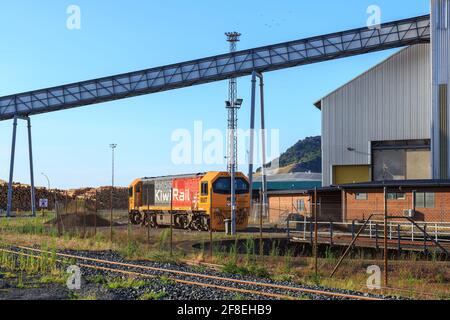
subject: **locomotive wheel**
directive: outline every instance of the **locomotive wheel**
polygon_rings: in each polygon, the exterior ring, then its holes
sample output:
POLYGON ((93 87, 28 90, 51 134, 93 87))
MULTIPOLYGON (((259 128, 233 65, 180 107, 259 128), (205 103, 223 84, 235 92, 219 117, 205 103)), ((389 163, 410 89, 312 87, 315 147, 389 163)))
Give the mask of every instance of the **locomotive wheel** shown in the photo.
POLYGON ((185 215, 181 215, 177 217, 175 219, 177 227, 181 229, 187 229, 189 228, 188 219, 185 215))
POLYGON ((129 214, 129 217, 131 224, 136 225, 137 225, 141 224, 141 220, 142 220, 140 212, 136 211, 134 211, 129 214))
POLYGON ((157 221, 157 218, 155 214, 151 214, 149 217, 150 225, 151 228, 158 228, 158 225, 156 221, 157 221))
POLYGON ((142 225, 145 227, 156 228, 157 226, 156 221, 156 217, 155 215, 150 213, 146 213, 142 222, 142 225))

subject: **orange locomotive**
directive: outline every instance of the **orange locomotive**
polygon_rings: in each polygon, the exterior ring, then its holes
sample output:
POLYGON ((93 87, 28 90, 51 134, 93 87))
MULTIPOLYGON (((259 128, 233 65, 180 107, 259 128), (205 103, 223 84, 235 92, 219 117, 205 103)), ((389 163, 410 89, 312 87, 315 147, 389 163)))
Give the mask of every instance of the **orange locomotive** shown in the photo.
MULTIPOLYGON (((171 224, 171 211, 173 216, 173 224, 175 228, 205 231, 210 230, 221 231, 225 230, 225 219, 231 219, 231 180, 229 172, 210 172, 196 174, 136 179, 129 188, 129 216, 132 224, 142 224, 153 228, 171 224)), ((243 230, 247 228, 250 208, 249 180, 241 173, 236 173, 236 230, 243 230)))

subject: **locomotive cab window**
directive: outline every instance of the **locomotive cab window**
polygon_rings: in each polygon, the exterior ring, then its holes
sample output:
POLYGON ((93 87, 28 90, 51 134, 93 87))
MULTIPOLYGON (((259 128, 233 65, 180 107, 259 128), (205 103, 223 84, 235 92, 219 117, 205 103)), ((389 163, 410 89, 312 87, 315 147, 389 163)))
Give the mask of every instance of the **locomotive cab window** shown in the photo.
MULTIPOLYGON (((216 180, 213 185, 213 189, 214 193, 221 194, 231 194, 231 178, 227 178, 223 177, 216 180)), ((249 193, 249 184, 245 179, 241 178, 236 178, 235 185, 235 190, 236 194, 244 194, 249 193)))
POLYGON ((141 191, 141 187, 139 184, 135 186, 135 191, 136 193, 140 193, 141 191))
POLYGON ((129 187, 128 191, 129 197, 132 197, 133 195, 133 188, 131 187, 129 187))
POLYGON ((207 196, 209 192, 208 191, 208 182, 202 182, 201 185, 201 195, 203 196, 207 196))

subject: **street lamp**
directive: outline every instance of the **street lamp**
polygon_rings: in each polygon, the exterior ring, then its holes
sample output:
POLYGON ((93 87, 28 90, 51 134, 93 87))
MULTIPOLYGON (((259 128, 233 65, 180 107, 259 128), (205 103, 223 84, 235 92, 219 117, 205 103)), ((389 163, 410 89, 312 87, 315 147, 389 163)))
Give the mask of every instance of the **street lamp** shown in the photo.
POLYGON ((113 237, 113 203, 114 189, 114 185, 115 157, 115 149, 117 148, 117 144, 110 144, 110 148, 112 149, 112 185, 111 190, 110 209, 110 237, 112 243, 113 237))

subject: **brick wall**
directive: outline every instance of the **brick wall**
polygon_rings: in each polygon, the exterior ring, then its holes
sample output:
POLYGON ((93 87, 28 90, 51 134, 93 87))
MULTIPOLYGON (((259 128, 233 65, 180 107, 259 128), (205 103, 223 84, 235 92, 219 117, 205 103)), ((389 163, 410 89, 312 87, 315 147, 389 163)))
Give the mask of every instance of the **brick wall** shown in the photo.
POLYGON ((288 214, 293 213, 297 213, 301 215, 309 216, 311 211, 311 207, 310 198, 308 195, 268 195, 269 209, 269 223, 277 223, 284 222, 288 214), (303 199, 305 204, 305 211, 299 211, 297 207, 298 200, 303 199))
MULTIPOLYGON (((375 213, 384 214, 384 195, 382 189, 378 190, 357 190, 345 191, 344 218, 346 221, 359 220, 363 220, 368 218, 370 214, 375 213), (356 200, 356 192, 367 193, 367 200, 356 200)), ((435 192, 435 203, 434 208, 416 208, 416 214, 414 219, 417 221, 434 222, 450 222, 450 188, 416 188, 417 192, 435 192)), ((401 192, 405 193, 405 199, 392 200, 388 200, 388 215, 403 216, 403 210, 413 209, 413 189, 402 189, 401 192)), ((376 217, 373 219, 382 219, 382 217, 376 217)))

